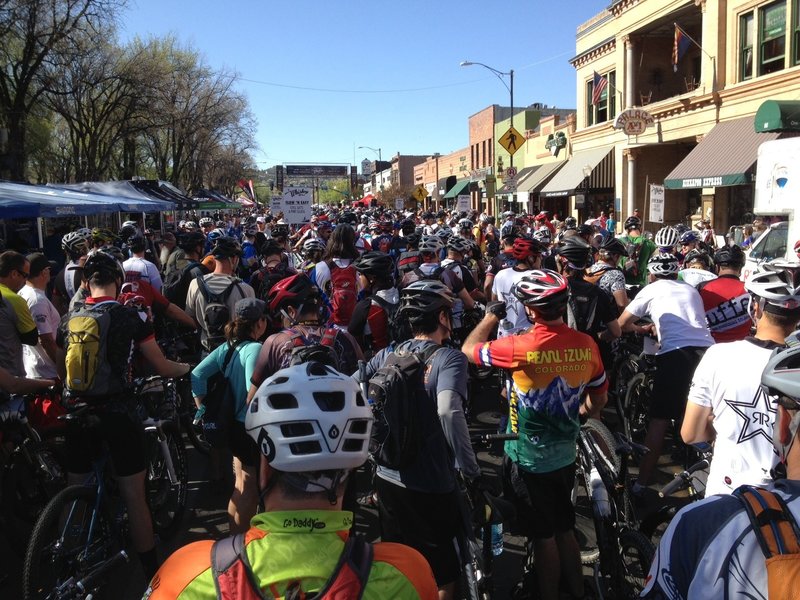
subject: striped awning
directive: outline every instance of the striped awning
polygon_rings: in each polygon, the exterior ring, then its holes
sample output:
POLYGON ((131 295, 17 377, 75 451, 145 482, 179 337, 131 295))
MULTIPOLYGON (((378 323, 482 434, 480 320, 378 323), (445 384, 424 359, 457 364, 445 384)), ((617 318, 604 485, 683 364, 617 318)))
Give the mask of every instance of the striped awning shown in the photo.
POLYGON ((540 193, 544 197, 557 197, 574 195, 585 183, 584 167, 591 167, 591 172, 589 179, 589 190, 614 189, 614 162, 613 147, 605 146, 598 148, 580 151, 573 154, 566 164, 542 189, 540 193))
POLYGON ((672 171, 664 180, 665 187, 671 189, 706 188, 750 184, 755 182, 754 170, 758 148, 762 142, 778 139, 780 132, 756 133, 753 116, 718 123, 672 171))

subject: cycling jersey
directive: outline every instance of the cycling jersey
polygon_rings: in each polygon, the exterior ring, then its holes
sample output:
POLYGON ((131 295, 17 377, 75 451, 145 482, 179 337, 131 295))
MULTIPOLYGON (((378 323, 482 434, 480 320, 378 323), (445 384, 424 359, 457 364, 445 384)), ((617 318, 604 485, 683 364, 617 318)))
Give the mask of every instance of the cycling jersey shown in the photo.
POLYGON ((539 473, 551 472, 574 463, 576 456, 576 440, 580 426, 578 415, 585 393, 601 394, 607 390, 606 376, 596 343, 587 335, 576 331, 564 324, 552 326, 538 323, 527 333, 477 345, 472 356, 475 363, 482 366, 492 366, 511 370, 512 383, 508 432, 521 434, 519 440, 505 442, 505 453, 524 470, 539 473))
MULTIPOLYGON (((300 583, 299 598, 319 591, 334 571, 353 522, 353 513, 344 511, 303 510, 262 513, 255 516, 245 537, 245 549, 259 588, 266 598, 284 598, 291 584, 300 583)), ((436 600, 438 594, 431 570, 424 558, 415 550, 403 545, 383 542, 373 544, 374 556, 362 598, 366 600, 390 599, 407 600, 436 600)), ((192 543, 178 550, 163 564, 145 592, 142 600, 182 600, 217 599, 217 594, 211 568, 210 554, 213 540, 192 543)))
POLYGON ((530 328, 531 324, 523 305, 510 293, 511 287, 532 271, 530 270, 519 271, 513 267, 499 271, 493 281, 492 286, 492 294, 505 303, 506 309, 506 316, 498 325, 497 337, 501 338, 530 328))
POLYGON ((712 335, 717 343, 734 341, 743 339, 749 334, 752 323, 748 311, 750 297, 743 284, 736 275, 724 274, 714 280, 700 284, 697 288, 703 301, 706 318, 712 335))
MULTIPOLYGON (((745 598, 752 600, 768 600, 767 575, 764 555, 752 529, 751 522, 740 500, 730 495, 717 495, 689 505, 678 513, 663 536, 649 573, 646 586, 642 594, 643 598, 679 600, 699 598, 706 600, 745 598)), ((800 481, 780 480, 767 488, 783 498, 796 521, 800 518, 800 481)))
MULTIPOLYGON (((26 285, 19 291, 19 295, 26 300, 32 316, 35 321, 39 336, 46 335, 55 335, 60 322, 60 317, 57 310, 48 299, 44 291, 31 286, 26 285)), ((26 375, 30 378, 56 378, 58 375, 56 367, 40 342, 35 346, 23 345, 23 359, 26 375)))
POLYGON ((678 279, 696 287, 700 285, 717 279, 717 275, 705 269, 692 267, 683 269, 678 273, 678 279))
POLYGON ((126 281, 133 282, 141 280, 145 280, 153 286, 157 291, 161 291, 163 284, 159 271, 155 264, 143 258, 137 257, 132 257, 123 262, 123 267, 126 277, 126 281))
MULTIPOLYGON (((0 365, 14 375, 20 377, 25 377, 25 370, 23 359, 22 341, 21 336, 29 337, 34 334, 33 339, 38 340, 37 328, 25 299, 3 284, 0 284, 0 338, 3 342, 0 346, 0 365)), ((26 341, 25 344, 33 344, 35 341, 26 341)))
POLYGON ((711 409, 715 433, 714 456, 711 462, 706 489, 706 496, 723 493, 729 494, 741 484, 762 485, 771 482, 770 469, 779 462, 772 445, 772 433, 776 412, 760 385, 761 374, 776 344, 752 338, 740 341, 715 345, 708 349, 695 370, 688 401, 711 409))

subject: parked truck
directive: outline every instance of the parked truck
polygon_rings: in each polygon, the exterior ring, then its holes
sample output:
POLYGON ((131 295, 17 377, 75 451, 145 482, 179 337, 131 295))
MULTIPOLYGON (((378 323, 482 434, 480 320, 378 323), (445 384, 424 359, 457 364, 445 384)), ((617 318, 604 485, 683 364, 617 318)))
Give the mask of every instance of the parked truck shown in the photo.
POLYGON ((800 137, 763 142, 758 150, 754 204, 754 212, 757 216, 775 221, 759 237, 752 245, 747 254, 747 262, 742 274, 743 279, 762 262, 776 258, 797 259, 794 250, 794 243, 800 239, 800 195, 800 137))

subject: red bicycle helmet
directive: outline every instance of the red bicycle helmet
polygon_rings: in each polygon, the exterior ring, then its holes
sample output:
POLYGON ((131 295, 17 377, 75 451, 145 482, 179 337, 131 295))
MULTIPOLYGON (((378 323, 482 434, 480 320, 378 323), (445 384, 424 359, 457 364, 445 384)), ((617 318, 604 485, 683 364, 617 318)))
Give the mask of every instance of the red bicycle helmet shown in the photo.
POLYGON ((268 300, 269 308, 272 313, 278 313, 280 310, 289 306, 299 306, 316 293, 316 288, 309 278, 305 273, 299 273, 278 281, 273 285, 269 292, 267 300, 268 300))
POLYGON ((512 286, 511 292, 523 305, 533 308, 544 310, 549 312, 563 309, 569 298, 569 288, 566 278, 554 271, 546 269, 532 271, 512 286))
POLYGON ((515 260, 523 260, 533 255, 540 254, 542 253, 541 243, 534 239, 522 237, 519 237, 514 240, 511 254, 515 260))

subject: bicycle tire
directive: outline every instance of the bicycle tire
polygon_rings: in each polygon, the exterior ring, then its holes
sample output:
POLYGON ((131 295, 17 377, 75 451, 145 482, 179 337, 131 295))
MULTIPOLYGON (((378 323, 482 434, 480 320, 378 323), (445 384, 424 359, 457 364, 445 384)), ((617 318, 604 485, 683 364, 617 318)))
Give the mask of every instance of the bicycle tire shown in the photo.
POLYGON ((621 466, 621 456, 616 452, 617 444, 615 437, 608 428, 600 421, 596 419, 588 419, 582 426, 583 430, 589 433, 596 444, 603 452, 604 456, 609 460, 614 467, 616 473, 619 473, 621 466))
POLYGON ((147 450, 148 462, 146 478, 146 486, 148 502, 152 515, 154 531, 163 539, 168 539, 178 532, 186 507, 188 491, 188 460, 185 446, 179 430, 173 427, 165 426, 164 431, 176 478, 174 482, 170 480, 168 467, 163 453, 162 446, 155 432, 148 432, 147 441, 147 450))
POLYGON ((617 576, 612 583, 612 588, 615 598, 631 598, 638 597, 645 585, 647 577, 655 552, 652 544, 645 535, 638 531, 626 528, 619 536, 619 562, 617 576))
POLYGON ((653 379, 651 374, 647 373, 638 373, 631 381, 628 388, 624 405, 629 438, 639 441, 643 439, 647 429, 647 420, 651 395, 653 390, 653 379))
POLYGON ((572 501, 575 512, 576 523, 574 529, 580 548, 581 564, 586 565, 592 565, 599 559, 600 551, 596 538, 595 525, 595 517, 587 475, 582 467, 576 468, 575 483, 573 488, 572 501), (591 534, 595 534, 593 540, 591 534))
POLYGON ((96 488, 81 486, 71 486, 62 490, 47 504, 35 525, 26 550, 22 581, 24 600, 37 600, 53 598, 67 598, 72 596, 53 595, 55 588, 71 577, 79 578, 92 571, 113 556, 121 547, 116 528, 106 505, 101 503, 99 512, 94 513, 97 496, 96 488), (92 531, 99 534, 87 549, 85 536, 90 531, 86 520, 93 517, 95 522, 92 531))
POLYGON ((654 546, 658 546, 661 538, 672 520, 682 506, 676 505, 666 505, 643 520, 638 530, 649 539, 654 546))

